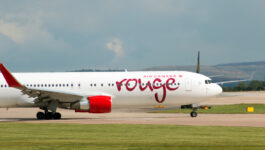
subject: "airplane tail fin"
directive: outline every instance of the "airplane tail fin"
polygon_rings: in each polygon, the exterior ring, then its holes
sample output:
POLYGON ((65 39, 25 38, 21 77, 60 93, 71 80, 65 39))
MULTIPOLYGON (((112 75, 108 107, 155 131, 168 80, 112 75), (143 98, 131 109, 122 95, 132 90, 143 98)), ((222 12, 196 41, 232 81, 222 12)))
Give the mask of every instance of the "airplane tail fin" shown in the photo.
POLYGON ((200 73, 200 51, 198 51, 197 62, 197 68, 196 73, 200 73))

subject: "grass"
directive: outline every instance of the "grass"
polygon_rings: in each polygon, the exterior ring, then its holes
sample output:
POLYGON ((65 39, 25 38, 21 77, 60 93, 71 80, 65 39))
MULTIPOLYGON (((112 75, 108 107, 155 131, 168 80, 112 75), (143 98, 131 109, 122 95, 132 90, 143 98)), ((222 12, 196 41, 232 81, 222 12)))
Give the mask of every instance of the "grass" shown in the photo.
MULTIPOLYGON (((199 109, 197 112, 201 114, 265 114, 265 105, 263 104, 236 104, 232 105, 220 105, 212 106, 211 109, 206 110, 204 109, 199 109), (254 112, 247 112, 247 107, 254 107, 254 112)), ((189 113, 193 110, 191 109, 177 109, 175 110, 167 110, 155 111, 152 113, 189 113)))
POLYGON ((68 149, 89 149, 93 150, 98 149, 113 149, 117 150, 122 149, 136 150, 163 149, 190 150, 194 149, 199 150, 213 149, 218 150, 237 150, 260 149, 265 149, 265 128, 241 127, 211 127, 189 126, 161 125, 91 125, 69 124, 43 124, 9 123, 0 123, 0 149, 14 149, 25 150, 38 149, 43 150, 49 149, 53 150, 68 149))

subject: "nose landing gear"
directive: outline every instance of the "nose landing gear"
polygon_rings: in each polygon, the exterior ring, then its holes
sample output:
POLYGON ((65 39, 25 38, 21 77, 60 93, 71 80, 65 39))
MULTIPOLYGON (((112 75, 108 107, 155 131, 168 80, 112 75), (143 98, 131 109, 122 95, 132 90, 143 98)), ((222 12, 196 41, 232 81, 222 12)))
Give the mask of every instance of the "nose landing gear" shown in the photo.
POLYGON ((190 116, 194 118, 194 117, 198 117, 196 116, 198 115, 196 111, 199 109, 196 107, 194 107, 192 113, 191 111, 190 116))
POLYGON ((190 114, 191 117, 197 117, 197 112, 196 111, 192 111, 190 114))

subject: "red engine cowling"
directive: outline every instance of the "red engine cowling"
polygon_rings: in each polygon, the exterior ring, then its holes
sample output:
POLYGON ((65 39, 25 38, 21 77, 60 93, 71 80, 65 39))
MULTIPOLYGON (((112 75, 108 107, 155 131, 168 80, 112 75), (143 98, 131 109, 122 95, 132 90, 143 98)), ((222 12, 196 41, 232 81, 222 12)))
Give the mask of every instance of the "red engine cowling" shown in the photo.
POLYGON ((112 102, 111 101, 111 97, 109 96, 90 96, 92 97, 88 97, 87 100, 80 101, 79 103, 72 106, 75 110, 75 112, 80 112, 97 113, 110 113, 111 111, 111 106, 112 102))

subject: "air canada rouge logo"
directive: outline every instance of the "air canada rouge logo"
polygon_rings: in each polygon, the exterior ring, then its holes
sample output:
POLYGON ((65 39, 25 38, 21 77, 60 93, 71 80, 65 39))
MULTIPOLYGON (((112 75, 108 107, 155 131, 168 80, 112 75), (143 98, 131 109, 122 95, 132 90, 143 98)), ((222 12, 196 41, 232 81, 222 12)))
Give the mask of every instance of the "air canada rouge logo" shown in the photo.
POLYGON ((163 81, 159 78, 156 78, 154 79, 152 84, 151 85, 151 81, 147 81, 149 82, 143 84, 141 80, 142 79, 137 79, 133 78, 135 79, 124 79, 120 81, 117 81, 116 84, 118 91, 121 91, 121 87, 123 84, 126 88, 126 90, 130 92, 135 90, 137 88, 137 84, 140 91, 144 91, 148 89, 152 92, 155 90, 162 89, 163 93, 162 97, 163 98, 159 99, 158 93, 155 93, 155 98, 158 103, 162 103, 165 101, 167 93, 167 90, 172 91, 174 91, 178 89, 179 87, 178 83, 176 87, 175 83, 175 79, 174 78, 170 78, 164 83, 161 82, 163 81), (172 86, 173 84, 174 86, 174 87, 172 86))

